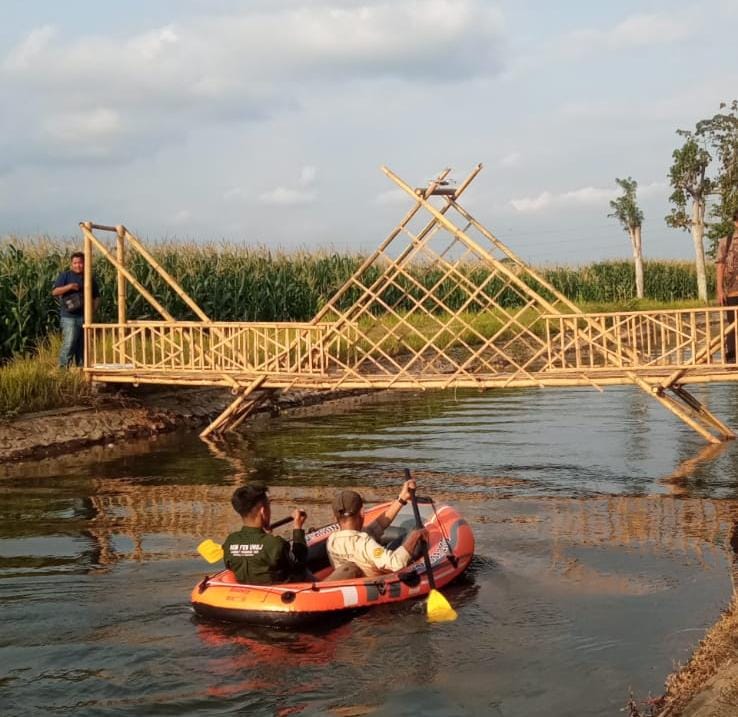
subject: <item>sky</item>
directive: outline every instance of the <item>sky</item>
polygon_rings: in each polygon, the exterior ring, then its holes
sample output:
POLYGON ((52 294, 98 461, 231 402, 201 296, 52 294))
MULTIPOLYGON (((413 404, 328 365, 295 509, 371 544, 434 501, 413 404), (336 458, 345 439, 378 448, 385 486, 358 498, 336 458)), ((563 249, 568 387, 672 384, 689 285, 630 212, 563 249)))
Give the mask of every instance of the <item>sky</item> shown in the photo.
POLYGON ((371 251, 391 231, 411 203, 379 169, 385 164, 414 187, 422 185, 447 166, 460 181, 479 161, 485 168, 464 196, 464 205, 525 260, 538 264, 573 264, 630 255, 628 236, 608 214, 617 176, 635 178, 644 215, 643 240, 646 258, 692 258, 690 234, 666 227, 670 155, 680 142, 676 132, 718 112, 720 102, 738 97, 738 0, 581 2, 453 0, 317 1, 279 0, 128 0, 124 3, 41 0, 3 0, 0 47, 0 235, 76 236, 80 220, 125 225, 145 240, 222 241, 286 249, 371 251))

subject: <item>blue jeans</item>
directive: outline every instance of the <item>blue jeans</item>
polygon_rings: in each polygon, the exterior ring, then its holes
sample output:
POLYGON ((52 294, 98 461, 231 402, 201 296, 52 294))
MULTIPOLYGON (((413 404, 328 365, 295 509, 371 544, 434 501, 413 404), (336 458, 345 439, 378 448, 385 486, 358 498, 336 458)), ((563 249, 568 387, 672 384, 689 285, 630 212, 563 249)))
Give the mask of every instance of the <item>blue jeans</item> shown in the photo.
POLYGON ((60 321, 62 333, 62 342, 59 357, 59 366, 66 369, 71 363, 73 359, 76 366, 83 366, 84 339, 83 341, 83 316, 61 316, 60 321))

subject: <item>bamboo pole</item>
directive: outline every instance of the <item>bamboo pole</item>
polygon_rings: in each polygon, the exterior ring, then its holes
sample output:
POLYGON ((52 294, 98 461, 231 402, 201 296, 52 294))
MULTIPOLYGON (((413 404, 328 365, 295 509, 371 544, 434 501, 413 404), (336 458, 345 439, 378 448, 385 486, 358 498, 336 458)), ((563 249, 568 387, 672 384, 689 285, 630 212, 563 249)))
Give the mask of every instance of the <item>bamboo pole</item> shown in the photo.
POLYGON ((125 267, 119 264, 117 260, 107 249, 94 235, 89 227, 89 222, 80 224, 86 240, 95 245, 101 252, 123 275, 139 292, 149 303, 156 310, 169 322, 175 322, 174 318, 138 281, 125 267))
POLYGON ((228 422, 246 400, 250 394, 262 385, 267 377, 262 375, 256 378, 244 388, 243 392, 215 419, 200 433, 200 437, 207 437, 215 432, 219 433, 227 429, 228 422))
POLYGON ((88 327, 92 325, 93 313, 93 255, 91 242, 87 236, 84 237, 84 274, 83 297, 84 304, 83 315, 83 351, 84 359, 83 363, 85 369, 91 368, 92 364, 89 353, 92 349, 90 339, 88 335, 88 327))
POLYGON ((156 260, 145 248, 135 236, 126 227, 121 227, 125 234, 125 236, 131 246, 138 251, 173 290, 191 309, 203 322, 210 323, 210 319, 198 305, 181 287, 174 279, 156 260))
MULTIPOLYGON (((118 333, 118 339, 120 346, 117 359, 119 364, 125 364, 125 352, 123 344, 127 314, 126 297, 126 280, 120 269, 117 269, 117 298, 118 322, 119 326, 118 333)), ((121 266, 125 266, 125 228, 119 225, 116 229, 116 258, 121 266)))
POLYGON ((659 384, 653 385, 647 382, 635 374, 631 373, 630 375, 634 383, 635 383, 683 421, 710 443, 719 443, 721 440, 716 437, 700 423, 695 415, 695 412, 679 404, 673 399, 665 395, 663 386, 659 384))

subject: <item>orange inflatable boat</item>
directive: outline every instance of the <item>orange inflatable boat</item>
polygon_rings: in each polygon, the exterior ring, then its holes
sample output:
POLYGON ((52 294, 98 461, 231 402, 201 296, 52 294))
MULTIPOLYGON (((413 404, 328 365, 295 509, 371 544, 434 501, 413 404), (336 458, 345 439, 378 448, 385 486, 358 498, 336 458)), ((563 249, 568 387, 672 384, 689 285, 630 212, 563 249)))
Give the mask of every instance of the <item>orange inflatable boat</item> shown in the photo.
MULTIPOLYGON (((401 571, 373 577, 334 581, 321 581, 332 572, 326 553, 326 541, 331 532, 338 530, 338 523, 333 523, 307 534, 309 570, 317 577, 315 582, 278 584, 269 586, 240 584, 230 570, 224 570, 199 582, 191 593, 192 606, 198 615, 211 619, 280 626, 299 626, 321 621, 328 617, 357 612, 373 606, 422 597, 429 593, 430 588, 423 557, 419 558, 401 571)), ((447 505, 435 506, 430 499, 418 499, 421 518, 429 533, 429 559, 436 585, 439 589, 452 581, 467 568, 473 556, 475 544, 471 527, 455 509, 447 505)), ((397 547, 415 526, 412 509, 409 504, 401 510, 391 525, 384 532, 381 542, 391 548, 397 547)), ((369 523, 388 507, 388 502, 366 511, 365 524, 369 523)))

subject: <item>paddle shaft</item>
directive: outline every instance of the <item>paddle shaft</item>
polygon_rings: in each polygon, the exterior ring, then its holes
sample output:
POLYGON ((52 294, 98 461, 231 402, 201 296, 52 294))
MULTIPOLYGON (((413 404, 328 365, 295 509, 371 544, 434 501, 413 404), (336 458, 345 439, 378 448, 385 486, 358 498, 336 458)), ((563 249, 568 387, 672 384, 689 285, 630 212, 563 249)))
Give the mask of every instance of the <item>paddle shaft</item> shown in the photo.
MULTIPOLYGON (((436 586, 431 564, 428 549, 428 543, 424 539, 422 542, 423 556, 426 571, 431 590, 436 590, 436 586)), ((415 490, 411 490, 411 502, 416 523, 416 528, 421 529, 424 527, 419 509, 415 490)), ((406 467, 405 472, 405 476, 406 480, 410 480, 410 471, 406 467)))
POLYGON ((288 516, 275 522, 270 524, 270 530, 273 529, 278 528, 289 523, 294 520, 293 516, 288 516))

